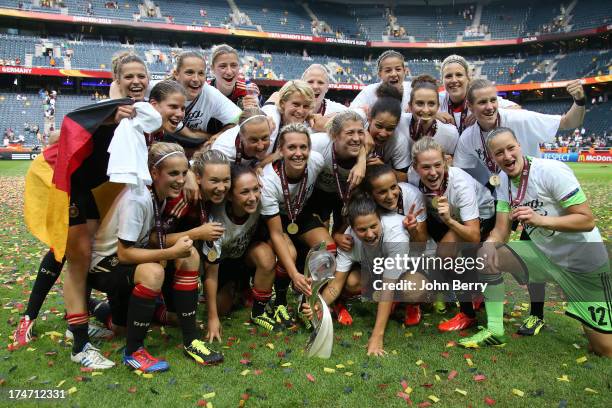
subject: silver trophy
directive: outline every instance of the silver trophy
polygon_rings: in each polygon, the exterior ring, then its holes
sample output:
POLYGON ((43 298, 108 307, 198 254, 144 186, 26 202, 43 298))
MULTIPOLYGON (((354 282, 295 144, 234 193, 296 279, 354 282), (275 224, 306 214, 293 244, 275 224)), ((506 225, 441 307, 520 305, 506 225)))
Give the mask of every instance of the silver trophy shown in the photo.
POLYGON ((313 313, 312 323, 313 325, 313 331, 306 346, 307 355, 310 357, 330 358, 331 354, 333 342, 333 321, 328 307, 319 292, 334 276, 336 264, 334 256, 327 251, 325 243, 323 242, 318 246, 311 249, 308 254, 305 264, 304 276, 307 278, 312 278, 312 294, 306 299, 313 313))

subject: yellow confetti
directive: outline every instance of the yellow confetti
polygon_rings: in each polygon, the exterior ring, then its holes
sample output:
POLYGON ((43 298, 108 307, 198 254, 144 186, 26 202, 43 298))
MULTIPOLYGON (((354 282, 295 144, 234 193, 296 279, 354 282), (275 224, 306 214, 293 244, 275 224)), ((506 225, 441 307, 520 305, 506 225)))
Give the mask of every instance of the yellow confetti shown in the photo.
POLYGON ((250 370, 248 369, 243 370, 240 374, 240 375, 245 376, 250 373, 250 370))
POLYGON ((579 345, 575 343, 572 345, 577 349, 581 349, 580 345, 579 345))
POLYGON ((524 391, 517 389, 513 388, 512 391, 513 394, 518 396, 523 397, 524 395, 524 391))
POLYGON ((142 376, 143 372, 139 370, 136 370, 133 372, 139 376, 142 376))
POLYGON ((56 386, 56 388, 58 388, 62 386, 66 381, 67 380, 61 380, 56 386))
POLYGON ((143 378, 147 378, 148 379, 153 378, 153 374, 147 373, 146 373, 142 375, 143 378))
POLYGON ((337 364, 336 367, 338 369, 343 369, 346 367, 342 364, 337 364))
POLYGON ((77 388, 75 387, 70 387, 72 388, 68 389, 68 394, 70 395, 76 392, 77 392, 77 388))
POLYGON ((436 374, 435 377, 436 381, 441 381, 441 380, 440 376, 436 374))
POLYGON ((287 362, 280 365, 283 367, 290 367, 292 364, 293 363, 287 362))
POLYGON ((562 375, 561 377, 557 377, 557 380, 560 381, 566 382, 570 382, 570 381, 567 375, 562 375))
POLYGON ((409 394, 414 390, 412 388, 408 386, 408 388, 407 386, 404 390, 404 393, 409 394))
POLYGON ((528 308, 530 305, 526 303, 522 303, 521 306, 524 308, 528 308))
POLYGON ((215 397, 216 395, 216 393, 215 392, 211 392, 206 394, 205 394, 201 397, 205 400, 211 399, 215 397))
POLYGON ((356 331, 358 332, 353 332, 353 336, 356 337, 360 337, 364 334, 360 331, 356 331))
POLYGON ((36 351, 36 348, 30 347, 29 348, 28 346, 27 351, 30 352, 36 351))
POLYGON ((598 394, 598 391, 595 390, 587 387, 587 388, 584 389, 585 392, 593 393, 598 394))
POLYGON ((103 373, 101 372, 92 372, 91 375, 92 377, 95 376, 103 375, 103 373))
POLYGON ((460 394, 465 396, 467 395, 467 391, 456 388, 454 391, 460 394))
POLYGON ((61 333, 56 331, 49 331, 44 333, 45 336, 58 337, 63 337, 65 336, 61 333))
POLYGON ((207 408, 213 408, 213 404, 211 402, 207 402, 206 407, 207 408))
POLYGON ((421 366, 424 362, 421 360, 417 360, 415 364, 418 366, 421 366))
POLYGON ((436 403, 440 401, 439 398, 438 398, 434 395, 429 395, 428 398, 435 403, 436 403))
POLYGON ((353 375, 353 373, 351 372, 345 372, 344 375, 349 377, 353 375))
POLYGON ((582 356, 584 357, 581 357, 577 359, 576 358, 576 363, 580 364, 585 362, 587 361, 587 357, 586 356, 582 356))
POLYGON ((393 350, 392 349, 391 354, 396 355, 398 354, 397 350, 393 350))
POLYGON ((405 332, 404 335, 406 337, 412 337, 413 335, 413 333, 411 332, 405 332))
POLYGON ((336 370, 332 368, 324 367, 324 372, 329 373, 335 373, 336 370))
POLYGON ((449 342, 448 341, 445 347, 448 348, 456 346, 456 342, 452 341, 449 342))
POLYGON ((474 365, 472 360, 469 358, 467 358, 466 361, 468 366, 471 367, 474 365))
POLYGON ((274 350, 274 348, 275 348, 273 343, 267 343, 266 345, 269 349, 274 350))
POLYGON ((345 363, 348 365, 349 365, 349 366, 354 364, 355 363, 351 360, 349 360, 345 363))

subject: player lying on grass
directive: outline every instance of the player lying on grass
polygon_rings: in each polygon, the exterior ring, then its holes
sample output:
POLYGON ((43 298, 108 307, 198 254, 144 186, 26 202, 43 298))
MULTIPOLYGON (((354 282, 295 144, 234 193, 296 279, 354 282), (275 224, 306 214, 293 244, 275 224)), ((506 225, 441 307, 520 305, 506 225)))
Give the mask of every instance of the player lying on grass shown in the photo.
MULTIPOLYGON (((612 357, 612 286, 608 255, 585 195, 573 172, 562 162, 525 156, 514 132, 508 128, 498 128, 489 134, 486 141, 490 153, 501 170, 501 183, 497 190, 498 196, 496 223, 481 251, 481 256, 487 256, 488 264, 486 271, 490 284, 485 295, 495 295, 495 303, 503 301, 503 281, 501 272, 526 270, 529 282, 552 281, 558 283, 567 298, 566 314, 581 322, 592 350, 599 355, 612 357), (530 235, 531 241, 514 241, 507 243, 510 232, 510 226, 513 219, 521 222, 530 235)), ((505 343, 502 320, 503 308, 496 309, 495 314, 487 308, 489 324, 475 335, 458 341, 464 347, 476 347, 490 345, 501 345, 505 343), (501 324, 491 325, 493 319, 501 324)))

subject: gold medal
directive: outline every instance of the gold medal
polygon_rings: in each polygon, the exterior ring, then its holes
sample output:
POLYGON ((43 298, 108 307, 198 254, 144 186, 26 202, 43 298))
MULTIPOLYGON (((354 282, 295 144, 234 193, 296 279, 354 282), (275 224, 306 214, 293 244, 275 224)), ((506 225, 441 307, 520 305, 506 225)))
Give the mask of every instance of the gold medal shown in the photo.
POLYGON ((501 184, 501 180, 499 176, 500 175, 494 174, 490 176, 489 181, 490 184, 495 187, 499 186, 501 184))
POLYGON ((297 224, 293 222, 289 224, 287 228, 287 232, 292 235, 295 235, 299 230, 299 228, 297 224))
POLYGON ((207 258, 210 263, 211 261, 211 263, 216 261, 218 257, 218 254, 216 250, 214 249, 210 249, 207 254, 207 258))
POLYGON ((438 204, 439 198, 440 197, 436 196, 432 198, 432 206, 434 209, 438 209, 438 204))

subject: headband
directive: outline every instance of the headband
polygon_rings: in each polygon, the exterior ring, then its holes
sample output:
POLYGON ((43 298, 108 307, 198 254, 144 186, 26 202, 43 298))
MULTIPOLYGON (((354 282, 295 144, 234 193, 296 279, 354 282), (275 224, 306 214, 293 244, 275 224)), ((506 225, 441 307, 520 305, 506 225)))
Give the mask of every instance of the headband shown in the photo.
POLYGON ((175 154, 183 154, 184 156, 184 153, 180 151, 174 151, 169 153, 168 153, 163 156, 153 164, 153 167, 157 167, 160 163, 168 157, 175 154))
POLYGON ((267 118, 267 115, 259 114, 252 116, 243 121, 239 126, 240 130, 244 124, 245 125, 248 122, 254 119, 259 118, 267 118))

